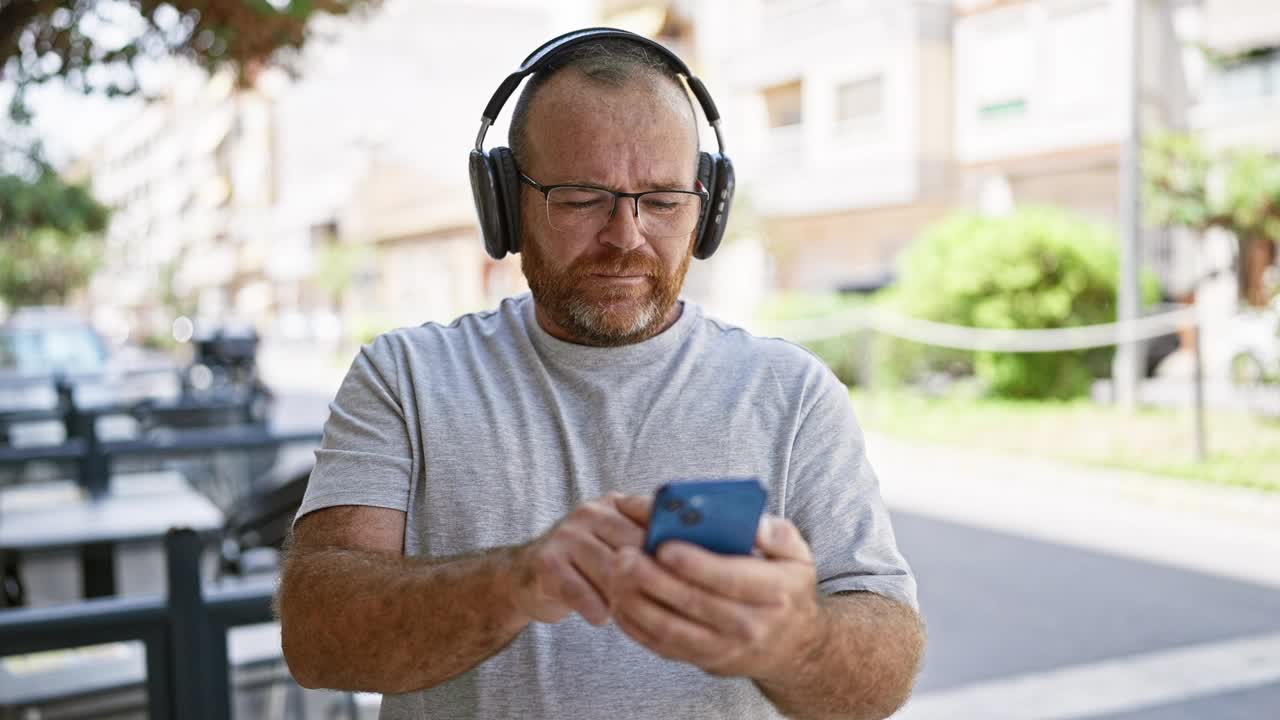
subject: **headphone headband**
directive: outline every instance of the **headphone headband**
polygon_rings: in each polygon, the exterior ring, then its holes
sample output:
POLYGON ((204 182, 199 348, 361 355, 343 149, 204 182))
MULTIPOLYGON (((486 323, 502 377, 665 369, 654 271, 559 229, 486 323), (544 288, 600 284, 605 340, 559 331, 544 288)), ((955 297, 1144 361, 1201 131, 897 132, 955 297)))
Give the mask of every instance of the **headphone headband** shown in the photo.
POLYGON ((481 119, 481 127, 477 137, 475 149, 483 152, 483 139, 505 103, 524 78, 543 69, 554 58, 583 43, 600 39, 614 38, 623 39, 641 44, 659 53, 679 75, 683 76, 700 105, 707 120, 715 132, 719 151, 723 154, 725 149, 719 127, 720 117, 718 110, 701 80, 692 74, 683 61, 671 51, 656 41, 628 31, 604 27, 577 30, 563 34, 548 41, 528 55, 517 70, 506 77, 496 90, 486 106, 481 119))

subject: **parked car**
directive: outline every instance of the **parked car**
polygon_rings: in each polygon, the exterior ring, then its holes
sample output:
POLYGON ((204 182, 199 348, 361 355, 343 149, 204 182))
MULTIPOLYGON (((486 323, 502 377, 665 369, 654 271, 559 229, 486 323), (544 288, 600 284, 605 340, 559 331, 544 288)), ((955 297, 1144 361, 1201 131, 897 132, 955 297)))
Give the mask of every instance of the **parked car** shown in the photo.
POLYGON ((257 377, 255 361, 257 338, 251 331, 212 328, 195 340, 190 366, 165 353, 132 347, 112 348, 86 320, 66 309, 54 307, 19 308, 0 328, 0 445, 10 441, 10 430, 23 411, 56 409, 58 402, 56 383, 63 382, 72 387, 76 406, 80 408, 117 407, 134 418, 137 433, 266 422, 273 396, 257 377))
POLYGON ((60 376, 76 387, 78 403, 88 405, 131 402, 143 399, 174 400, 181 394, 180 364, 169 356, 136 348, 112 349, 91 324, 73 312, 58 307, 29 307, 18 309, 0 328, 0 411, 49 407, 55 400, 52 381, 60 376))
POLYGON ((1230 377, 1233 383, 1240 386, 1252 386, 1264 383, 1280 383, 1280 296, 1276 296, 1267 308, 1244 311, 1232 318, 1228 337, 1231 344, 1230 377))
MULTIPOLYGON (((209 328, 194 338, 190 365, 174 356, 135 348, 113 348, 82 318, 62 308, 23 308, 0 327, 0 445, 57 445, 77 429, 68 427, 65 401, 58 393, 58 386, 71 387, 71 400, 79 410, 97 410, 93 426, 100 439, 111 440, 166 436, 176 432, 247 425, 265 426, 274 397, 258 378, 255 359, 258 339, 251 329, 209 328)), ((230 505, 276 462, 278 449, 271 447, 249 450, 201 452, 178 456, 126 455, 112 461, 115 472, 134 472, 167 469, 180 470, 192 484, 221 505, 230 505)), ((27 466, 0 467, 0 484, 37 476, 51 476, 61 471, 45 462, 46 467, 27 466)))

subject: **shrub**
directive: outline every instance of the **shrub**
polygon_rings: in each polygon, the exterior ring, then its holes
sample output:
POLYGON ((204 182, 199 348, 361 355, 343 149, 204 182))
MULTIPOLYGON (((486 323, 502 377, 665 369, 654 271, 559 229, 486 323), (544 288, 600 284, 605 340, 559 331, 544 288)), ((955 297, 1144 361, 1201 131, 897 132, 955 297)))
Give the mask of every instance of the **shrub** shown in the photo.
MULTIPOLYGON (((917 318, 979 328, 1025 329, 1060 328, 1111 322, 1116 318, 1115 296, 1118 267, 1118 240, 1113 230, 1052 208, 1023 208, 1005 217, 991 218, 971 213, 956 213, 927 228, 902 257, 898 284, 877 299, 886 307, 917 318)), ((879 375, 909 381, 934 372, 974 372, 994 396, 1031 398, 1069 398, 1086 392, 1092 376, 1109 369, 1112 349, 1051 353, 971 353, 895 341, 885 342, 879 375)), ((1158 287, 1147 277, 1143 294, 1154 301, 1158 287)))

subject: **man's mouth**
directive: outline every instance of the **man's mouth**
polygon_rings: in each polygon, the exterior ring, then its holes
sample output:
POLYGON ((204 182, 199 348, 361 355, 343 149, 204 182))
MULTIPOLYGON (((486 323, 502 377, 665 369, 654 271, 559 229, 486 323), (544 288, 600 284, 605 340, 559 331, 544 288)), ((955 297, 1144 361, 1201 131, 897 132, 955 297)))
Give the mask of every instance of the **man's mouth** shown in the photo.
POLYGON ((625 284, 639 284, 647 281, 648 275, 643 273, 637 274, 593 273, 593 277, 600 281, 608 283, 625 284))

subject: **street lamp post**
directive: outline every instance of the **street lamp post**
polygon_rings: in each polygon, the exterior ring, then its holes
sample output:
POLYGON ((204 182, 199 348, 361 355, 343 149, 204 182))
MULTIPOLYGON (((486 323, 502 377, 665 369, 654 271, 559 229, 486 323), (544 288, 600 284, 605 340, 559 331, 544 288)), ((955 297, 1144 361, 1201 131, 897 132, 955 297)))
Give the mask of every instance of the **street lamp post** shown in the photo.
POLYGON ((1122 147, 1120 187, 1120 247, 1119 276, 1117 280, 1117 317, 1121 325, 1121 342, 1117 347, 1113 363, 1113 383, 1117 404, 1130 412, 1136 407, 1139 382, 1143 374, 1142 352, 1143 344, 1139 341, 1125 340, 1127 324, 1139 318, 1141 310, 1140 285, 1139 281, 1141 228, 1140 167, 1139 156, 1141 145, 1140 111, 1142 87, 1140 64, 1143 0, 1116 0, 1122 4, 1125 17, 1126 48, 1125 91, 1125 131, 1122 147))

